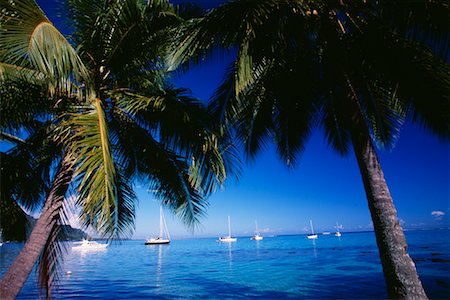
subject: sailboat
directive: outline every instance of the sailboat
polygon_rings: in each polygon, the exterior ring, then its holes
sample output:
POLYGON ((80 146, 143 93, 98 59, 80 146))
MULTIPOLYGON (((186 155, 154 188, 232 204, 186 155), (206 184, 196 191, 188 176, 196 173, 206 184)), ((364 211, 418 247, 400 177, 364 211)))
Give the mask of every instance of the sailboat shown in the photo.
POLYGON ((314 233, 313 224, 312 225, 312 220, 310 220, 311 234, 307 235, 307 238, 310 239, 317 239, 318 237, 318 235, 314 233))
POLYGON ((337 221, 336 224, 336 231, 335 236, 337 237, 341 237, 342 234, 339 232, 339 226, 337 221))
POLYGON ((258 241, 263 239, 263 238, 259 233, 257 222, 255 219, 255 226, 256 230, 255 231, 255 235, 251 237, 251 240, 255 240, 258 241))
POLYGON ((160 229, 159 236, 157 237, 148 239, 145 241, 145 245, 152 245, 165 244, 169 244, 170 242, 170 236, 164 216, 163 215, 162 208, 160 205, 160 229), (163 226, 164 224, 165 233, 165 237, 163 234, 163 226))
POLYGON ((223 237, 219 237, 219 242, 236 242, 237 240, 237 238, 233 238, 231 235, 231 229, 230 220, 230 216, 228 216, 228 236, 223 237))

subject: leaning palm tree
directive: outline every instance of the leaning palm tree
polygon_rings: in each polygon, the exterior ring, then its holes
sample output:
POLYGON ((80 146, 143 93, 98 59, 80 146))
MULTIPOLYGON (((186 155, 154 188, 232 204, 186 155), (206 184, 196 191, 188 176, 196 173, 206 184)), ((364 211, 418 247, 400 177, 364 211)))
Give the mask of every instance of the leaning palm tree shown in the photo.
MULTIPOLYGON (((25 246, 2 280, 0 285, 2 298, 9 299, 17 296, 38 258, 40 263, 41 286, 46 289, 49 297, 51 281, 57 276, 58 260, 61 256, 60 227, 65 218, 63 209, 64 197, 73 192, 77 197, 77 204, 81 209, 80 219, 84 227, 91 226, 108 239, 129 236, 133 229, 136 198, 131 186, 134 180, 140 180, 149 185, 155 196, 182 218, 190 226, 195 226, 207 204, 205 199, 226 177, 228 164, 233 162, 232 148, 212 131, 208 115, 199 101, 190 97, 188 91, 170 86, 164 76, 165 69, 162 60, 166 54, 166 26, 180 22, 172 6, 165 1, 141 1, 137 0, 107 1, 72 0, 67 2, 73 28, 73 43, 79 48, 78 52, 51 23, 33 0, 19 1, 2 1, 1 23, 2 33, 0 40, 3 47, 0 57, 2 88, 9 81, 25 80, 42 88, 45 101, 42 109, 34 109, 37 98, 30 94, 23 98, 11 96, 1 109, 17 105, 17 101, 23 101, 19 108, 22 113, 4 118, 1 130, 4 136, 37 117, 42 121, 42 137, 32 131, 25 144, 34 138, 44 147, 35 147, 29 158, 39 165, 45 166, 40 174, 30 173, 40 178, 50 175, 29 199, 38 202, 45 198, 40 216, 25 246)), ((1 202, 13 200, 22 204, 25 186, 11 182, 10 199, 1 198, 1 202)), ((5 154, 12 161, 18 157, 25 157, 25 151, 15 147, 5 154)))
POLYGON ((447 141, 449 137, 449 109, 450 81, 448 60, 448 3, 444 1, 377 1, 239 0, 230 2, 211 11, 203 17, 189 22, 180 30, 171 62, 174 68, 181 64, 185 67, 204 59, 206 54, 213 54, 217 46, 237 51, 236 58, 231 64, 211 103, 211 111, 224 126, 233 126, 251 158, 271 138, 276 144, 279 155, 288 165, 292 165, 304 149, 313 128, 318 127, 322 129, 330 146, 343 155, 354 152, 360 169, 373 223, 389 296, 393 298, 427 298, 413 262, 407 252, 407 245, 374 145, 389 147, 394 144, 403 121, 409 116, 447 141))

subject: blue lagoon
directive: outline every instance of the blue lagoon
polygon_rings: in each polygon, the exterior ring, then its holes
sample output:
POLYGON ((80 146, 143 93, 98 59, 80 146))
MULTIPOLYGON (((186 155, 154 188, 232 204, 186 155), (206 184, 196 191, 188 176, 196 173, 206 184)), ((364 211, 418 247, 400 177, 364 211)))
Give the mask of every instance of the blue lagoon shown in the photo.
MULTIPOLYGON (((176 298, 262 298, 266 299, 291 298, 309 299, 314 298, 373 299, 388 298, 373 232, 345 233, 340 238, 333 235, 320 235, 317 240, 309 240, 304 236, 288 236, 266 237, 261 241, 253 241, 248 238, 241 238, 235 243, 219 243, 213 238, 174 240, 168 245, 145 246, 143 240, 133 240, 111 245, 102 251, 71 251, 70 247, 62 268, 58 286, 53 295, 55 299, 86 298, 132 299, 141 298, 171 299, 176 298)), ((415 261, 429 298, 447 298, 450 294, 450 230, 445 230, 431 231, 406 231, 410 253, 415 261)), ((8 243, 1 247, 1 271, 3 275, 23 244, 8 243)), ((19 299, 35 299, 39 297, 35 273, 33 272, 20 294, 19 299)))

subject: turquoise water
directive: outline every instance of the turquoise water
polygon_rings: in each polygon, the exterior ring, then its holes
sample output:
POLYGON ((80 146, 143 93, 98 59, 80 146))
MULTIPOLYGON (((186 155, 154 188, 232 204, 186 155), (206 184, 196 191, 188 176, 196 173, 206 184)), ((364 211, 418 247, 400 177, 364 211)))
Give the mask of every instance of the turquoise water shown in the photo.
MULTIPOLYGON (((308 240, 303 236, 289 236, 267 237, 258 243, 242 236, 236 243, 228 244, 219 243, 212 239, 173 240, 170 245, 145 246, 142 241, 126 241, 109 247, 102 251, 79 252, 69 250, 63 266, 64 273, 71 270, 71 275, 61 274, 58 290, 53 294, 56 299, 85 298, 107 298, 111 299, 154 298, 160 299, 187 298, 302 298, 306 299, 317 298, 378 299, 387 297, 384 280, 378 256, 374 234, 370 233, 344 233, 341 238, 320 235, 318 240, 308 240)), ((434 231, 406 231, 410 254, 414 259, 428 295, 432 298, 449 298, 450 292, 450 230, 434 231)), ((5 271, 23 244, 8 243, 1 247, 1 274, 5 271)), ((32 274, 20 294, 20 299, 35 299, 39 297, 35 274, 32 274)))

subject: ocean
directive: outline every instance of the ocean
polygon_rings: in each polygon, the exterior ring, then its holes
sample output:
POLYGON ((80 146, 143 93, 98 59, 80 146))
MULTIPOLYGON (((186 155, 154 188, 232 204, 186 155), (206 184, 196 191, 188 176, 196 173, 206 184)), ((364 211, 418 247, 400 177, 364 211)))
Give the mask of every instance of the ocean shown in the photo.
MULTIPOLYGON (((219 243, 213 238, 203 238, 174 240, 168 245, 145 246, 143 240, 132 240, 110 245, 106 250, 90 251, 72 251, 70 246, 63 264, 57 290, 52 294, 55 299, 87 298, 92 299, 131 299, 144 298, 167 299, 212 299, 251 298, 274 299, 286 298, 309 299, 327 298, 332 299, 380 299, 387 298, 386 290, 374 234, 373 232, 345 233, 340 238, 330 235, 319 235, 318 240, 309 240, 301 235, 266 237, 261 241, 253 241, 246 237, 239 237, 236 243, 219 243)), ((405 231, 409 247, 409 252, 414 260, 428 296, 435 299, 450 299, 450 230, 436 230, 432 231, 405 231)), ((24 244, 6 243, 1 248, 1 275, 5 272, 24 244)), ((39 295, 35 272, 32 272, 18 299, 38 299, 39 295)))

